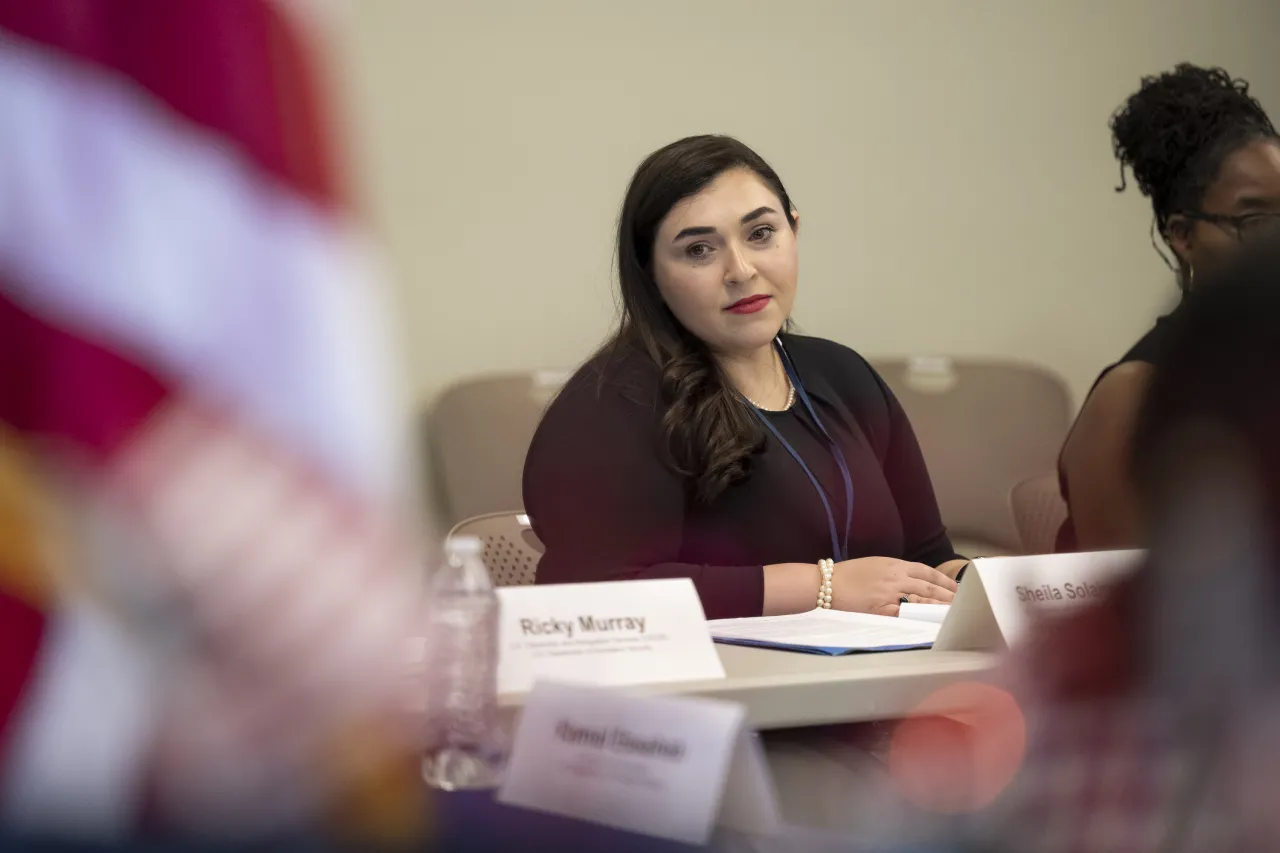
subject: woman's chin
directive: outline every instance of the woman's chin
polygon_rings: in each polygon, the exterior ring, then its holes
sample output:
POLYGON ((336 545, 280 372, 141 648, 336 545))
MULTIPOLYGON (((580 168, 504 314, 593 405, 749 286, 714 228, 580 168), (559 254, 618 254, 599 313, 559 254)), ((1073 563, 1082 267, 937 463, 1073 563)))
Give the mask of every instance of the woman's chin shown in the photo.
POLYGON ((731 350, 742 352, 751 351, 769 346, 780 331, 782 324, 774 319, 762 318, 761 320, 735 330, 730 334, 726 335, 722 345, 717 349, 731 350))

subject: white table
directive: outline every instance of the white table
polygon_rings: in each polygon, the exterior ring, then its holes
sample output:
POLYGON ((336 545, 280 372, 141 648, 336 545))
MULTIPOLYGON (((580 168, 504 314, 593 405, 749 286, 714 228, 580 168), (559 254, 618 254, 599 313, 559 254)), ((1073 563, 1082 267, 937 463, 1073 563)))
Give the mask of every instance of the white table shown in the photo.
MULTIPOLYGON (((892 719, 907 715, 928 696, 951 683, 984 679, 996 665, 996 656, 988 653, 921 650, 858 654, 835 657, 716 644, 726 675, 725 679, 649 685, 633 689, 650 694, 694 695, 736 702, 746 706, 748 726, 760 730, 892 719)), ((523 695, 502 696, 502 706, 514 709, 523 703, 523 695)), ((965 708, 934 707, 935 712, 960 711, 965 708)))
MULTIPOLYGON (((700 696, 735 702, 745 706, 748 727, 765 732, 762 743, 784 817, 792 824, 843 832, 875 824, 885 803, 894 803, 882 763, 867 751, 867 744, 851 743, 846 733, 813 727, 903 718, 915 711, 923 700, 952 683, 985 680, 996 667, 998 656, 988 653, 921 650, 830 656, 715 644, 727 675, 724 679, 648 685, 626 689, 639 693, 700 696)), ((525 696, 508 693, 500 698, 508 722, 513 724, 525 696)), ((931 701, 930 713, 956 713, 971 709, 931 701)))

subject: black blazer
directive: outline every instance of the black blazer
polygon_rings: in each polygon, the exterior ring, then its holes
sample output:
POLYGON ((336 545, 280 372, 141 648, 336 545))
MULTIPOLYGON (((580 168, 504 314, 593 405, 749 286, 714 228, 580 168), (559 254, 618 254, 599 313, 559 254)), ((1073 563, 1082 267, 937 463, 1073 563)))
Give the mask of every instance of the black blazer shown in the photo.
MULTIPOLYGON (((644 355, 633 352, 607 363, 598 356, 577 372, 550 406, 535 435, 526 460, 523 485, 525 509, 546 549, 537 569, 538 584, 641 578, 692 577, 708 618, 760 615, 763 607, 763 565, 832 558, 829 525, 821 501, 804 472, 771 433, 762 452, 753 457, 748 475, 705 506, 694 498, 687 482, 664 464, 660 444, 659 370, 644 355)), ((936 565, 958 558, 946 534, 917 440, 899 403, 868 363, 855 352, 830 340, 783 334, 782 341, 823 423, 843 450, 855 486, 849 557, 883 556, 936 565)), ((799 401, 790 411, 767 415, 807 463, 827 493, 839 528, 845 520, 845 490, 833 456, 799 401)))

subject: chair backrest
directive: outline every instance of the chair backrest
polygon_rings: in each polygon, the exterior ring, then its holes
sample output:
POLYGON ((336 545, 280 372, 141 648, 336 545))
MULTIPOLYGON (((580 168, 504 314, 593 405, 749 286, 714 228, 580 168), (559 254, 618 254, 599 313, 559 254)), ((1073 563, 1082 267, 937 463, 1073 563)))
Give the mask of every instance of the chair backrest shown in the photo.
POLYGON ((1009 507, 1010 490, 1026 478, 1055 468, 1057 457, 1071 423, 1072 409, 1070 393, 1064 379, 1043 368, 1018 362, 987 359, 901 358, 873 360, 874 366, 899 399, 912 424, 930 472, 941 513, 955 541, 963 541, 974 555, 1021 552, 1022 544, 1009 507))
POLYGON ((482 558, 496 586, 530 585, 534 583, 537 564, 545 548, 530 527, 527 515, 514 511, 487 514, 467 519, 454 526, 448 536, 475 536, 483 543, 482 558))
POLYGON ((448 523, 524 505, 521 487, 523 467, 529 444, 546 407, 570 374, 551 370, 473 378, 451 386, 437 398, 426 419, 426 440, 429 448, 438 510, 448 523))
POLYGON ((1068 508, 1060 493, 1059 479, 1056 471, 1031 477, 1015 485, 1009 496, 1011 511, 1021 540, 1023 552, 1027 554, 1046 554, 1054 552, 1058 533, 1068 514, 1068 508))

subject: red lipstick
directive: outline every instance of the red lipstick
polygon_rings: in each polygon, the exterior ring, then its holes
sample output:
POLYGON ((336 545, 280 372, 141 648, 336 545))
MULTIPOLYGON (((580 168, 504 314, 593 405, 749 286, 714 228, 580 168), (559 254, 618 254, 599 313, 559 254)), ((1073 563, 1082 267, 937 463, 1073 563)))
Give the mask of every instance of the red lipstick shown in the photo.
POLYGON ((730 313, 741 314, 748 314, 755 313, 766 307, 772 297, 765 295, 756 295, 743 298, 724 309, 730 313))

